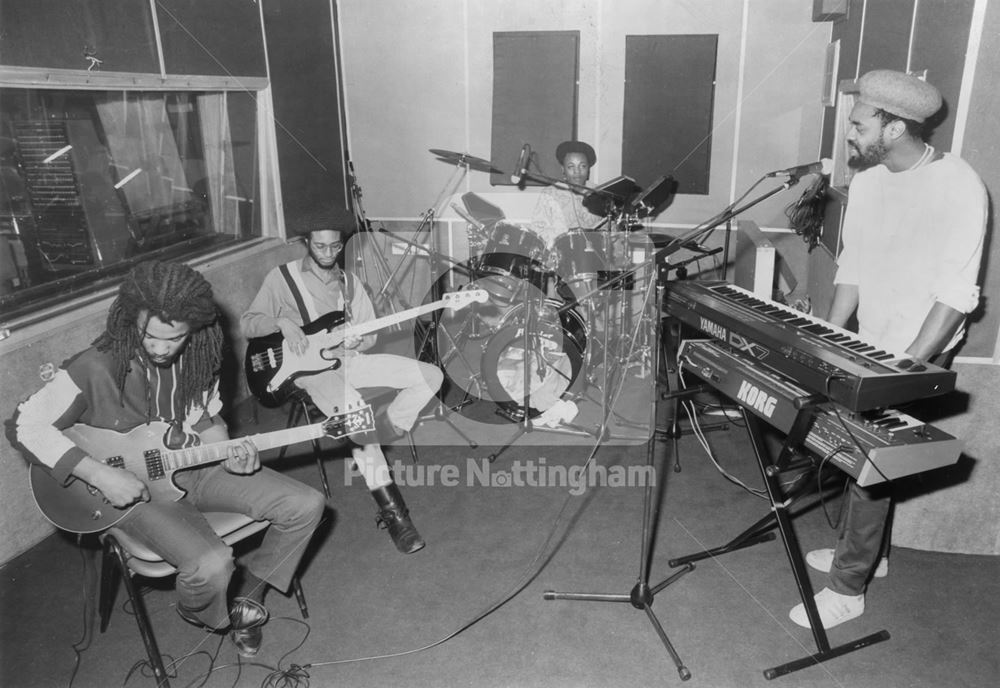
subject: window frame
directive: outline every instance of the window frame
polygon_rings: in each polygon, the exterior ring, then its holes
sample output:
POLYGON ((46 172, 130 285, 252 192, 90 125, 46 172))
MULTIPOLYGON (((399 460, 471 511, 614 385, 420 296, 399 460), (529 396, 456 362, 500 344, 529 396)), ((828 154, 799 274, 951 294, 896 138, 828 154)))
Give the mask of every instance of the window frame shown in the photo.
MULTIPOLYGON (((233 237, 231 241, 178 253, 171 247, 143 254, 144 259, 166 254, 188 263, 198 263, 256 246, 266 239, 286 236, 281 206, 281 194, 278 182, 277 152, 270 82, 266 77, 198 76, 163 76, 156 74, 144 74, 0 66, 0 88, 90 91, 219 92, 249 93, 256 103, 255 133, 257 149, 256 173, 258 186, 255 212, 259 218, 260 235, 246 238, 233 237)), ((59 284, 70 277, 52 281, 56 295, 46 288, 44 294, 12 309, 11 313, 0 317, 0 340, 13 330, 31 326, 106 297, 120 282, 123 276, 121 270, 114 274, 113 266, 95 270, 94 280, 87 282, 73 281, 74 294, 59 293, 59 284)))

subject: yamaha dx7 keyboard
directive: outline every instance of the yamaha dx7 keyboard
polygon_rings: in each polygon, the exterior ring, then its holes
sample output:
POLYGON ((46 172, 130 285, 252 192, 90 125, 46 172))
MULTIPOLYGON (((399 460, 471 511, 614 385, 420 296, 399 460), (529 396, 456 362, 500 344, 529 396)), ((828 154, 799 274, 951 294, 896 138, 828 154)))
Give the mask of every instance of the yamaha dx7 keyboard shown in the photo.
POLYGON ((826 396, 853 411, 861 411, 892 406, 953 391, 957 374, 932 364, 917 362, 902 355, 884 351, 859 339, 857 335, 777 303, 764 300, 745 290, 724 282, 673 281, 669 283, 665 307, 668 315, 729 345, 739 352, 812 392, 826 396))
POLYGON ((956 463, 962 451, 960 440, 934 427, 895 410, 875 412, 852 412, 777 375, 724 345, 710 341, 689 340, 683 343, 679 355, 680 366, 783 433, 789 434, 803 404, 812 404, 813 419, 804 441, 806 448, 852 476, 862 487, 956 463))

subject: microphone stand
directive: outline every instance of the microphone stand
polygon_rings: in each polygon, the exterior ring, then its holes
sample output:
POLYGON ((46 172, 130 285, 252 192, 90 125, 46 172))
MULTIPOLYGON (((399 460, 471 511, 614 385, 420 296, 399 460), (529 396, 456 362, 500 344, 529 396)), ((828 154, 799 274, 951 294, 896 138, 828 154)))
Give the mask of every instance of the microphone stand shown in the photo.
MULTIPOLYGON (((418 355, 429 347, 430 356, 436 365, 440 365, 440 356, 438 338, 438 332, 444 332, 449 338, 453 346, 457 346, 447 329, 440 327, 441 310, 437 310, 431 313, 431 320, 421 336, 421 340, 416 349, 418 355)), ((392 240, 401 242, 407 245, 407 251, 416 250, 426 255, 431 260, 431 276, 438 274, 438 261, 444 261, 452 267, 460 264, 451 257, 442 255, 439 251, 389 231, 382 227, 380 232, 389 236, 392 240)), ((434 411, 428 415, 418 417, 418 421, 431 419, 442 421, 454 430, 472 448, 478 448, 478 443, 467 435, 449 418, 441 393, 438 393, 434 411)), ((433 278, 431 286, 431 301, 435 302, 442 298, 439 281, 433 278)), ((432 243, 436 241, 431 220, 428 224, 428 235, 432 243)), ((416 455, 411 438, 410 444, 414 462, 416 462, 416 455)), ((433 209, 429 209, 425 217, 433 218, 433 209)))
MULTIPOLYGON (((654 630, 673 661, 681 681, 689 680, 691 673, 680 657, 652 609, 656 595, 694 569, 693 561, 678 562, 679 570, 657 584, 651 586, 650 579, 653 543, 662 497, 662 483, 652 479, 645 485, 642 516, 640 560, 636 582, 628 593, 561 592, 546 590, 543 594, 544 600, 626 603, 645 613, 654 630), (658 486, 655 495, 653 482, 658 486)), ((642 267, 649 266, 655 271, 658 257, 670 255, 738 214, 796 183, 798 178, 790 178, 785 184, 740 207, 731 206, 718 215, 706 228, 699 227, 671 242, 648 260, 624 272, 631 275, 642 267)), ((646 449, 646 466, 656 475, 655 456, 657 433, 653 432, 649 438, 646 449)), ((659 314, 663 314, 665 285, 657 283, 655 307, 659 314)), ((659 348, 662 336, 662 318, 657 316, 653 340, 659 348)), ((695 394, 697 387, 672 393, 670 397, 678 399, 695 394)), ((658 396, 654 394, 650 418, 651 427, 655 427, 658 396)), ((660 374, 659 366, 660 356, 656 355, 653 367, 654 385, 660 374)), ((627 278, 624 273, 607 282, 611 284, 627 278)))

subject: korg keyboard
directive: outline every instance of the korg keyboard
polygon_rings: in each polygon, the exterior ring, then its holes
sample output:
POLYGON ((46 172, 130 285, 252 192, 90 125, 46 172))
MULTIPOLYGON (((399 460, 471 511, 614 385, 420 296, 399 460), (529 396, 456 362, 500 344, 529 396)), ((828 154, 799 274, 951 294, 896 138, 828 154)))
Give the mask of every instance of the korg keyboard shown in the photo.
POLYGON ((960 440, 928 424, 895 410, 852 412, 787 380, 722 344, 710 341, 689 340, 683 343, 678 355, 681 369, 694 375, 783 433, 789 434, 802 406, 811 403, 814 416, 804 441, 807 449, 855 478, 859 485, 866 486, 956 463, 962 451, 960 440))
POLYGON ((929 363, 918 362, 898 353, 883 351, 863 341, 855 334, 783 305, 763 299, 746 290, 724 282, 673 281, 668 284, 664 309, 668 315, 729 345, 739 352, 812 392, 828 397, 855 412, 893 406, 953 391, 956 379, 956 373, 929 363))

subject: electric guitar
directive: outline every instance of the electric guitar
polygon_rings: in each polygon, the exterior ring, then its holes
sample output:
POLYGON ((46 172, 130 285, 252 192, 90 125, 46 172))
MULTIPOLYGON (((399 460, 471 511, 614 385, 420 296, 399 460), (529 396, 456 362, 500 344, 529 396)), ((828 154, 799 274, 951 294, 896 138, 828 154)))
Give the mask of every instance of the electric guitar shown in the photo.
MULTIPOLYGON (((129 470, 146 484, 151 501, 177 501, 186 493, 173 483, 173 472, 228 459, 228 448, 249 439, 261 451, 327 436, 335 439, 374 429, 374 420, 370 405, 366 405, 331 417, 323 422, 174 450, 164 449, 163 440, 170 428, 167 423, 155 422, 139 426, 127 433, 77 424, 63 431, 72 441, 92 456, 110 466, 129 470)), ((118 509, 105 499, 101 492, 77 477, 65 484, 55 479, 48 470, 36 464, 30 464, 29 481, 36 504, 44 516, 55 526, 74 533, 94 533, 113 526, 141 503, 118 509)))
POLYGON ((265 406, 279 406, 291 393, 291 382, 297 377, 339 368, 341 363, 335 350, 348 336, 360 337, 443 308, 458 310, 474 302, 485 303, 490 296, 486 290, 476 289, 447 293, 440 300, 355 325, 346 325, 343 311, 333 311, 302 327, 309 341, 305 353, 297 354, 284 345, 284 337, 279 333, 249 339, 244 364, 248 387, 253 395, 265 406))

